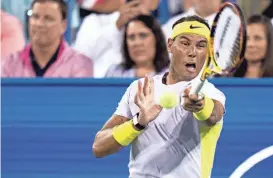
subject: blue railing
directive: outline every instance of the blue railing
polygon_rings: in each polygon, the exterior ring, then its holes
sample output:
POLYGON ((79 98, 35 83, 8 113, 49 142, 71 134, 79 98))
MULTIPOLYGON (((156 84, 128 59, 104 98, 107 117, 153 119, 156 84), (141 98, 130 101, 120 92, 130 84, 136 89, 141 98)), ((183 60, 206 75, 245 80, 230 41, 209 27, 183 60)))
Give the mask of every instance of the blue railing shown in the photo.
MULTIPOLYGON (((126 88, 132 80, 110 79, 2 79, 2 86, 2 167, 1 172, 3 178, 111 178, 119 178, 129 176, 127 167, 129 156, 129 147, 116 154, 102 159, 96 159, 91 152, 92 143, 96 133, 114 111, 126 88)), ((227 98, 226 105, 226 114, 224 120, 224 127, 217 148, 212 178, 220 178, 229 177, 234 170, 245 160, 259 151, 273 144, 273 115, 272 110, 273 88, 273 79, 254 80, 238 79, 213 79, 213 83, 224 92, 227 98)), ((244 177, 257 178, 273 178, 273 157, 262 161, 248 171, 244 177)))

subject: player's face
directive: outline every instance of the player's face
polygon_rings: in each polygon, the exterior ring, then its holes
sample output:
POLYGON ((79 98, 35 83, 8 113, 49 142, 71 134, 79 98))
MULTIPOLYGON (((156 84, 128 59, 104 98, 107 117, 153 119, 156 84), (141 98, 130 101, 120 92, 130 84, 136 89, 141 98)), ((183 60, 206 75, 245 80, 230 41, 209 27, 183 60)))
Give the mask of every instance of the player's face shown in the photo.
POLYGON ((155 57, 156 49, 156 42, 155 37, 152 31, 152 30, 145 26, 143 22, 139 21, 131 21, 128 26, 126 35, 127 39, 127 46, 131 59, 139 66, 153 64, 153 61, 155 57))
POLYGON ((193 34, 183 34, 176 37, 175 40, 169 39, 168 42, 168 49, 172 56, 171 62, 171 66, 170 70, 175 74, 179 81, 183 81, 184 80, 188 81, 196 77, 202 68, 203 65, 205 61, 207 55, 208 45, 207 39, 199 35, 193 34))
POLYGON ((247 26, 247 46, 246 50, 245 57, 248 61, 249 62, 256 62, 260 61, 265 57, 267 49, 267 43, 266 30, 263 24, 262 24, 256 23, 258 24, 252 24, 247 26))

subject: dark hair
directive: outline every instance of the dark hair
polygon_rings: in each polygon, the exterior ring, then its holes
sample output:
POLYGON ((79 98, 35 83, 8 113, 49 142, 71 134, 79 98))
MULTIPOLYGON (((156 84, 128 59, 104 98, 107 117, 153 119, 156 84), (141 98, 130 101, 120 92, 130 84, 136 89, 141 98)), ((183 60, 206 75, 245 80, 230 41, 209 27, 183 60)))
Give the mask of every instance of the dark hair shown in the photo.
POLYGON ((63 20, 66 19, 67 19, 68 9, 66 2, 63 0, 33 0, 32 5, 31 3, 31 7, 32 9, 36 2, 37 3, 52 2, 54 2, 58 4, 59 4, 59 5, 61 12, 63 20))
POLYGON ((197 21, 201 23, 202 23, 208 27, 208 29, 210 29, 209 24, 208 25, 207 21, 200 17, 195 15, 191 16, 189 16, 183 17, 178 20, 173 24, 172 29, 177 25, 184 22, 191 21, 197 21))
POLYGON ((157 73, 162 71, 164 68, 168 67, 170 62, 165 38, 160 25, 157 21, 156 19, 151 16, 144 15, 140 15, 128 22, 125 28, 124 36, 123 41, 123 51, 124 59, 125 59, 122 65, 125 69, 131 69, 135 64, 133 60, 131 58, 129 54, 127 43, 127 34, 128 24, 133 21, 139 21, 143 22, 145 26, 149 28, 153 33, 155 37, 156 43, 156 52, 153 63, 154 61, 155 70, 157 73))
MULTIPOLYGON (((267 45, 266 55, 264 59, 262 61, 262 71, 263 69, 262 77, 273 77, 273 34, 273 27, 271 23, 270 19, 262 15, 252 15, 247 21, 247 23, 248 25, 253 24, 260 24, 264 25, 265 29, 266 29, 267 45)), ((247 62, 245 58, 244 60, 238 68, 233 75, 235 77, 244 77, 246 73, 247 69, 247 62)))

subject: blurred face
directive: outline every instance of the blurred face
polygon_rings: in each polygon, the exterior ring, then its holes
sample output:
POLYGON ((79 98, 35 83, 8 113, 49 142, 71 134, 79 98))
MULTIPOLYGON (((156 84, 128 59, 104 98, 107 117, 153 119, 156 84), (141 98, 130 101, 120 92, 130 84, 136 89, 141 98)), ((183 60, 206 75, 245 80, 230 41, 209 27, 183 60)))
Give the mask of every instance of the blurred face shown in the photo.
POLYGON ((186 11, 193 6, 193 0, 181 0, 182 8, 186 11))
POLYGON ((206 15, 210 15, 214 13, 219 9, 221 4, 221 0, 192 0, 196 11, 201 15, 206 14, 206 15))
POLYGON ((140 0, 140 3, 147 7, 149 10, 153 10, 157 9, 158 5, 160 1, 161 0, 140 0))
POLYGON ((255 62, 260 61, 265 57, 267 49, 267 43, 266 30, 263 24, 251 24, 247 26, 247 46, 246 50, 245 57, 248 61, 249 62, 255 62))
POLYGON ((139 21, 133 21, 129 23, 127 30, 127 45, 129 53, 129 54, 132 59, 136 64, 137 65, 143 65, 153 63, 156 51, 156 42, 155 37, 153 33, 149 28, 145 26, 143 22, 139 21))
POLYGON ((168 49, 171 54, 172 54, 171 65, 171 69, 170 69, 176 76, 179 81, 187 81, 191 80, 196 77, 202 68, 203 65, 206 59, 207 54, 208 44, 207 39, 199 35, 193 34, 183 34, 176 37, 175 40, 169 39, 168 42, 168 49))
POLYGON ((34 4, 32 11, 32 14, 30 18, 29 25, 29 31, 31 40, 33 44, 45 45, 49 45, 55 42, 60 40, 60 39, 64 33, 66 28, 66 21, 62 19, 61 10, 58 3, 52 2, 48 2, 38 3, 38 2, 34 4))

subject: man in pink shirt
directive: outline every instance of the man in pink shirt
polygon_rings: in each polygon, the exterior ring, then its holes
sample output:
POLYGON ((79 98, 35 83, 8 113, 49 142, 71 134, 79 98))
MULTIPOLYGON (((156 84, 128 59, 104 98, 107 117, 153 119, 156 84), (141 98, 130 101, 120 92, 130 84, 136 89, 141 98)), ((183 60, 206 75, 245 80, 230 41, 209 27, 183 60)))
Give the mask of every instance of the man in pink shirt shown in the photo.
POLYGON ((71 48, 62 38, 67 26, 67 6, 64 0, 34 0, 31 5, 32 9, 32 13, 29 20, 29 24, 30 44, 26 46, 23 50, 10 56, 3 60, 2 65, 2 77, 93 77, 93 66, 91 60, 71 48))
POLYGON ((23 27, 20 22, 17 18, 9 14, 8 14, 2 10, 1 11, 1 59, 11 54, 23 49, 25 45, 25 41, 23 31, 23 27))

